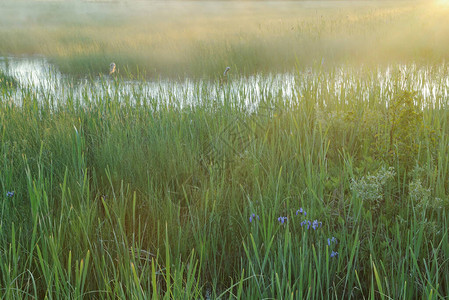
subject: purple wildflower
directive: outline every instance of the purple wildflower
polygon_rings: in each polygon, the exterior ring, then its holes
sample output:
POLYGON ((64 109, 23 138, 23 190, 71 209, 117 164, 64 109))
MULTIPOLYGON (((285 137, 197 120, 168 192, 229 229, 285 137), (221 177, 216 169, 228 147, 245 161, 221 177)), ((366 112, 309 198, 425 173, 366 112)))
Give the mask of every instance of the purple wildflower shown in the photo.
POLYGON ((256 219, 256 217, 258 221, 259 220, 259 216, 253 213, 250 217, 249 220, 250 224, 253 220, 254 219, 256 219))
POLYGON ((309 229, 311 225, 311 222, 309 220, 305 220, 301 222, 301 227, 305 226, 306 225, 307 225, 307 229, 309 229))
POLYGON ((330 257, 335 257, 339 255, 338 252, 334 251, 332 251, 330 255, 330 257))
POLYGON ((307 214, 306 212, 302 207, 296 211, 296 215, 301 214, 303 213, 305 217, 307 214))
POLYGON ((331 246, 332 242, 333 243, 337 244, 338 242, 336 238, 334 237, 326 239, 328 240, 328 246, 331 246))
POLYGON ((288 221, 288 218, 286 217, 282 217, 282 216, 278 218, 278 220, 281 224, 285 224, 283 223, 288 221))
POLYGON ((312 228, 315 230, 319 227, 323 226, 322 225, 322 222, 317 221, 319 220, 314 220, 312 224, 312 228))
POLYGON ((13 191, 9 191, 11 192, 7 192, 6 196, 7 194, 7 197, 13 197, 15 192, 13 191))

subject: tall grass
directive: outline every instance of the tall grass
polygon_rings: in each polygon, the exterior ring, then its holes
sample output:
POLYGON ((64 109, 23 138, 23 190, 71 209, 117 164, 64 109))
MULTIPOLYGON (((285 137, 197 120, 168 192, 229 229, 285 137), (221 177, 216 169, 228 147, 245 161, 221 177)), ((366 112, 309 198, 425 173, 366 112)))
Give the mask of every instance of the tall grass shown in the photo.
POLYGON ((324 58, 325 66, 332 67, 341 63, 366 64, 380 64, 417 62, 432 63, 448 60, 449 47, 447 40, 447 6, 424 2, 378 1, 374 2, 346 1, 309 2, 295 1, 274 3, 266 2, 185 2, 151 3, 131 1, 127 3, 96 3, 92 2, 79 4, 75 2, 39 3, 6 1, 0 13, 0 54, 5 55, 41 54, 52 60, 62 72, 83 76, 90 74, 107 73, 110 62, 115 62, 121 75, 145 73, 147 77, 209 77, 222 73, 227 66, 231 66, 234 73, 247 75, 259 72, 276 72, 293 71, 295 65, 310 66, 324 58))
POLYGON ((16 79, 12 76, 6 74, 0 70, 0 88, 5 91, 8 89, 9 90, 13 90, 17 85, 18 84, 16 79))
POLYGON ((130 90, 120 76, 111 82, 94 82, 85 92, 64 94, 64 99, 54 99, 51 92, 35 92, 38 87, 18 86, 15 93, 4 86, 0 99, 1 168, 0 179, 0 296, 6 298, 165 298, 169 299, 228 298, 368 298, 419 298, 443 299, 449 290, 447 195, 448 174, 447 105, 447 65, 424 69, 413 66, 392 66, 387 73, 382 69, 312 69, 310 73, 298 71, 290 98, 286 98, 278 88, 262 80, 250 87, 229 82, 211 89, 205 84, 195 84, 196 103, 185 104, 183 95, 169 90, 151 98, 138 88, 130 90), (238 100, 258 93, 264 91, 254 111, 238 100), (432 97, 422 91, 430 83, 436 88, 432 97))

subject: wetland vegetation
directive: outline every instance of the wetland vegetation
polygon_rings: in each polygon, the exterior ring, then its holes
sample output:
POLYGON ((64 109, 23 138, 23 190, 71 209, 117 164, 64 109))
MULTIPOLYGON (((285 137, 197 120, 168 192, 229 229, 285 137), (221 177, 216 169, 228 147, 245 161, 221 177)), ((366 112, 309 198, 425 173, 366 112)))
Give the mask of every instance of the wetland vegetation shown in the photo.
POLYGON ((449 292, 449 195, 449 119, 448 102, 449 76, 446 16, 449 10, 444 2, 269 2, 126 2, 36 2, 0 3, 0 104, 0 298, 187 299, 348 299, 446 299, 449 292), (110 62, 115 61, 119 74, 108 75, 110 62), (225 81, 221 78, 226 66, 232 66, 225 81))

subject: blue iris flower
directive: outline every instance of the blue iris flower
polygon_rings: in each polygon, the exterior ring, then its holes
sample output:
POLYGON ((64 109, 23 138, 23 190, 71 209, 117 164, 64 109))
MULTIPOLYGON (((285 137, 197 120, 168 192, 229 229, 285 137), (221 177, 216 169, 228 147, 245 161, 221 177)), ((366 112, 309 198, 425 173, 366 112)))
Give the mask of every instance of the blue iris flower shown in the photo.
POLYGON ((304 214, 305 217, 307 214, 305 210, 304 211, 302 207, 296 211, 296 215, 300 214, 304 214))
POLYGON ((334 237, 330 238, 328 238, 328 244, 330 247, 332 243, 333 243, 337 244, 338 242, 336 238, 334 237))
POLYGON ((258 221, 259 220, 259 216, 253 213, 250 217, 249 219, 250 223, 254 220, 252 219, 256 219, 256 217, 258 221))
POLYGON ((288 218, 286 217, 279 217, 278 220, 281 224, 283 224, 288 221, 288 218))
POLYGON ((315 230, 319 227, 323 226, 322 225, 322 222, 317 221, 319 220, 314 220, 312 224, 312 228, 315 230))
POLYGON ((307 225, 307 229, 309 229, 311 225, 311 222, 309 220, 305 220, 301 222, 301 227, 305 226, 306 225, 307 225))

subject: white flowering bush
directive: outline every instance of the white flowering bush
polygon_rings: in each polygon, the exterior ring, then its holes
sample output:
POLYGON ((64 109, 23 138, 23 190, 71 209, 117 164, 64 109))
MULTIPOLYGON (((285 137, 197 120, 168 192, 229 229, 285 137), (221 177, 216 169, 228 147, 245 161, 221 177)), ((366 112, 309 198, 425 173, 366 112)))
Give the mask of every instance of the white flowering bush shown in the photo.
POLYGON ((372 175, 363 176, 363 177, 357 180, 353 178, 350 187, 352 192, 354 193, 363 200, 369 202, 376 207, 378 206, 380 201, 384 196, 384 188, 387 182, 394 178, 396 173, 393 167, 387 168, 383 167, 372 175))

